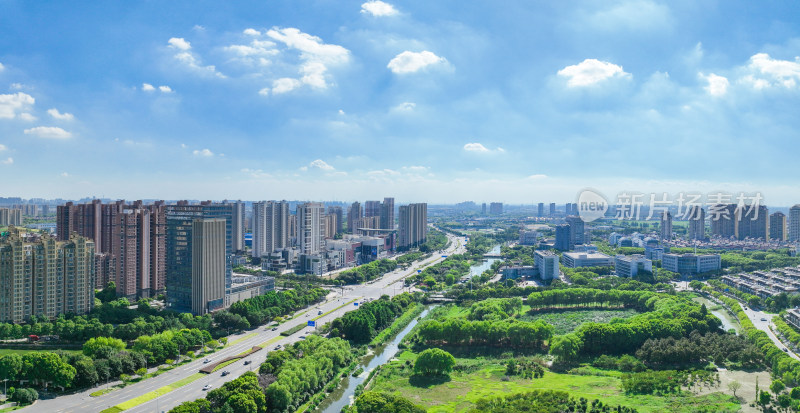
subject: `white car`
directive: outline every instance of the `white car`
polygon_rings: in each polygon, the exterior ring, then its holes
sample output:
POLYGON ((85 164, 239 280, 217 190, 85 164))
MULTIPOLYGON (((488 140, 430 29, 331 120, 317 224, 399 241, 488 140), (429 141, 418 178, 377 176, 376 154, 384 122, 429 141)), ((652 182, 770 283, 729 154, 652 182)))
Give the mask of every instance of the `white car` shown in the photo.
POLYGON ((210 390, 211 386, 210 384, 206 384, 202 389, 204 391, 210 390))
POLYGON ((205 364, 206 364, 210 362, 211 362, 211 360, 207 358, 202 362, 205 364))

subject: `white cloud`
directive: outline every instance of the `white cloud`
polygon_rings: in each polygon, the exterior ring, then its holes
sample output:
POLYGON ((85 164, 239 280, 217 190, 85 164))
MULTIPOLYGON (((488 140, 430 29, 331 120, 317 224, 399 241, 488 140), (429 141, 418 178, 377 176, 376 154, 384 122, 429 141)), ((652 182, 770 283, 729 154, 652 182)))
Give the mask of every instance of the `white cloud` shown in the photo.
POLYGON ((702 73, 698 73, 699 77, 707 81, 708 85, 703 88, 712 96, 718 97, 723 96, 727 93, 727 89, 729 85, 729 81, 726 77, 717 75, 712 73, 707 76, 702 73))
POLYGON ((259 36, 262 34, 259 31, 252 28, 248 28, 243 31, 243 32, 245 35, 254 36, 259 36))
POLYGON ((486 153, 490 151, 485 146, 480 143, 468 143, 464 145, 463 149, 470 152, 479 152, 486 153))
POLYGON ((34 104, 35 100, 33 97, 25 93, 19 92, 14 94, 0 94, 0 119, 14 119, 17 115, 17 111, 21 111, 34 104))
POLYGON ((541 174, 535 174, 527 177, 527 179, 534 180, 544 179, 547 178, 547 175, 541 174))
MULTIPOLYGON (((300 87, 302 84, 299 80, 291 78, 281 78, 273 81, 272 90, 272 94, 279 94, 288 92, 300 87)), ((265 95, 269 92, 262 89, 263 94, 265 95)))
POLYGON ((260 169, 255 169, 243 168, 245 169, 241 169, 241 172, 249 175, 253 177, 254 178, 270 178, 273 176, 268 173, 267 173, 260 169))
POLYGON ((38 126, 33 128, 27 129, 24 130, 24 134, 33 135, 41 138, 56 139, 67 139, 72 137, 71 133, 59 127, 38 126))
POLYGON ((207 157, 211 157, 214 155, 213 152, 208 149, 203 149, 201 150, 194 150, 193 153, 194 156, 207 157))
POLYGON ((159 90, 163 93, 171 93, 172 91, 172 90, 169 86, 163 85, 161 86, 159 86, 159 90))
POLYGON ((220 78, 225 78, 225 75, 217 71, 214 65, 203 66, 199 59, 191 52, 191 44, 183 38, 170 38, 168 42, 170 48, 176 50, 174 58, 191 69, 204 74, 210 74, 220 78))
MULTIPOLYGON (((278 94, 285 93, 305 85, 318 89, 325 89, 329 86, 328 79, 328 70, 331 65, 343 65, 349 61, 350 53, 346 48, 338 45, 324 43, 321 38, 302 32, 295 28, 274 28, 265 33, 268 37, 285 45, 290 49, 299 51, 301 63, 297 70, 299 78, 284 77, 273 81, 272 94, 278 94)), ((270 48, 276 45, 271 42, 264 42, 261 48, 273 55, 278 51, 270 48), (267 47, 271 49, 263 49, 267 47)), ((269 95, 269 90, 262 89, 259 93, 263 95, 269 95)))
POLYGON ((468 143, 463 146, 463 149, 468 152, 483 154, 496 153, 503 153, 506 151, 502 147, 498 147, 493 150, 488 148, 480 143, 475 142, 473 143, 468 143))
POLYGON ((31 122, 37 120, 38 118, 30 113, 24 112, 22 113, 20 113, 18 117, 22 120, 24 121, 31 122))
POLYGON ((405 51, 395 56, 386 66, 394 73, 400 74, 416 72, 428 66, 446 62, 446 59, 438 56, 431 52, 426 50, 427 51, 417 52, 405 51))
POLYGON ((194 25, 193 28, 193 30, 200 32, 201 32, 205 31, 205 27, 201 25, 194 25))
POLYGON ((416 106, 416 104, 412 102, 404 102, 392 108, 394 109, 391 110, 405 112, 409 112, 414 110, 416 106))
POLYGON ((307 170, 309 168, 315 168, 326 171, 331 171, 335 170, 335 168, 324 161, 320 159, 317 159, 313 161, 303 170, 307 170))
POLYGON ((800 81, 800 57, 795 57, 795 61, 781 60, 771 58, 767 53, 759 53, 752 56, 747 67, 751 74, 743 77, 743 81, 750 84, 757 89, 762 89, 770 86, 783 87, 791 89, 796 87, 800 81))
POLYGON ((173 48, 184 51, 187 51, 191 49, 191 45, 189 42, 182 38, 170 38, 168 42, 169 46, 173 48))
POLYGON ((5 165, 9 165, 13 164, 14 161, 12 157, 8 157, 7 159, 0 161, 0 163, 1 163, 5 165))
POLYGON ((0 71, 3 71, 5 68, 3 64, 1 62, 0 64, 0 71))
POLYGON ((557 75, 568 79, 567 84, 568 87, 583 87, 592 85, 610 78, 617 77, 623 78, 632 76, 629 73, 625 72, 621 66, 608 62, 602 61, 595 59, 585 59, 584 61, 576 65, 567 66, 557 72, 557 75))
POLYGON ((1 144, 0 145, 0 152, 7 150, 7 147, 5 145, 1 144))
MULTIPOLYGON (((590 16, 587 23, 591 26, 602 30, 611 31, 627 30, 630 31, 649 31, 668 30, 673 24, 673 19, 669 7, 649 0, 629 0, 597 12, 590 16)), ((603 2, 595 3, 604 6, 609 3, 603 2)))
POLYGON ((70 121, 74 119, 74 115, 70 113, 60 113, 56 108, 52 108, 48 110, 47 111, 48 114, 55 119, 60 120, 70 121))
POLYGON ((59 175, 62 177, 68 177, 70 176, 67 172, 63 172, 59 175))
POLYGON ((148 83, 143 83, 142 86, 142 90, 146 92, 150 92, 155 91, 155 87, 152 85, 148 83))
POLYGON ((10 85, 10 89, 16 90, 20 90, 24 88, 25 87, 23 84, 19 83, 13 83, 10 85))
POLYGON ((379 0, 373 0, 365 2, 361 6, 361 13, 368 14, 378 17, 386 16, 390 16, 398 14, 398 12, 393 5, 384 2, 379 0))

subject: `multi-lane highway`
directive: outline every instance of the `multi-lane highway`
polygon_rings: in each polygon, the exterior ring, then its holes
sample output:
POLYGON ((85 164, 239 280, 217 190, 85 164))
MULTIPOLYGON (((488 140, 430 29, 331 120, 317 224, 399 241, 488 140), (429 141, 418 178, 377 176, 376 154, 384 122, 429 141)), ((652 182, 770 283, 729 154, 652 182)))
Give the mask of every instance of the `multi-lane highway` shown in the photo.
MULTIPOLYGON (((167 411, 185 401, 189 401, 204 397, 206 392, 203 387, 217 388, 227 381, 233 380, 251 369, 255 371, 265 359, 268 353, 278 345, 285 345, 300 340, 300 336, 307 334, 312 331, 310 327, 288 337, 279 336, 280 332, 287 330, 299 324, 306 325, 307 321, 318 316, 319 312, 326 313, 332 311, 316 321, 319 326, 359 307, 349 302, 354 299, 359 302, 370 299, 376 299, 385 294, 391 296, 402 293, 404 289, 403 279, 419 269, 443 260, 443 255, 465 252, 463 239, 448 235, 451 242, 444 254, 435 254, 427 259, 413 263, 407 270, 399 269, 385 275, 381 278, 362 285, 347 286, 344 290, 338 289, 328 295, 326 301, 316 305, 297 315, 294 319, 279 326, 276 332, 264 327, 228 337, 229 346, 208 356, 213 361, 236 355, 262 344, 269 343, 264 349, 186 385, 124 411, 129 412, 156 412, 167 411), (231 371, 229 375, 221 376, 223 370, 231 371), (250 364, 244 365, 245 360, 251 360, 250 364)), ((88 394, 103 388, 102 386, 71 395, 60 396, 54 399, 42 400, 23 410, 34 412, 97 412, 165 387, 194 375, 204 366, 202 358, 155 377, 113 391, 98 397, 92 397, 88 394)))

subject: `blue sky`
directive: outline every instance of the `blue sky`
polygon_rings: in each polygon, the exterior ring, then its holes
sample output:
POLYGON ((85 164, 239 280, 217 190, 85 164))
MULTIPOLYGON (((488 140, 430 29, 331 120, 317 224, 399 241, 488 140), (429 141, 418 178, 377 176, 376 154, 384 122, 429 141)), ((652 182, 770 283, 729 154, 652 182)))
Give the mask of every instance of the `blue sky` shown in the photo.
POLYGON ((761 191, 769 205, 800 203, 798 151, 800 147, 800 2, 680 1, 468 2, 258 1, 37 2, 0 0, 0 190, 4 196, 45 197, 306 199, 349 200, 395 196, 399 202, 502 201, 516 203, 573 200, 580 189, 590 187, 609 193, 621 191, 761 191))

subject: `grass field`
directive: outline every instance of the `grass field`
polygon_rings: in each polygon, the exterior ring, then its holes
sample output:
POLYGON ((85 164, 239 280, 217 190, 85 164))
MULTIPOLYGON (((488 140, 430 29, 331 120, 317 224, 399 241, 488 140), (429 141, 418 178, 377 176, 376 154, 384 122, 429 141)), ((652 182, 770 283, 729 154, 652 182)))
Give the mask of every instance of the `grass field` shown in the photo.
POLYGON ((193 382, 207 375, 202 373, 196 373, 176 382, 147 393, 135 398, 111 407, 101 411, 101 413, 115 413, 124 411, 140 405, 177 389, 193 382))
POLYGON ((638 314, 635 310, 629 309, 623 310, 572 310, 560 312, 536 313, 524 313, 519 319, 527 321, 541 320, 551 324, 555 327, 555 335, 565 334, 575 330, 584 323, 589 322, 606 323, 615 318, 628 318, 638 314))
POLYGON ((528 391, 536 389, 563 390, 575 397, 584 397, 591 400, 599 399, 604 402, 634 407, 640 412, 695 412, 699 411, 730 412, 740 411, 740 404, 731 396, 724 393, 721 389, 699 396, 686 392, 682 395, 659 396, 645 395, 627 396, 621 390, 621 381, 618 373, 605 376, 564 374, 548 372, 540 379, 523 379, 515 376, 505 380, 505 367, 501 359, 458 359, 458 363, 465 366, 464 371, 451 373, 449 380, 428 382, 411 379, 411 367, 405 365, 405 360, 412 360, 417 356, 409 351, 403 351, 398 360, 386 365, 373 381, 370 390, 382 391, 401 395, 426 408, 430 412, 461 412, 470 409, 479 398, 528 391))

